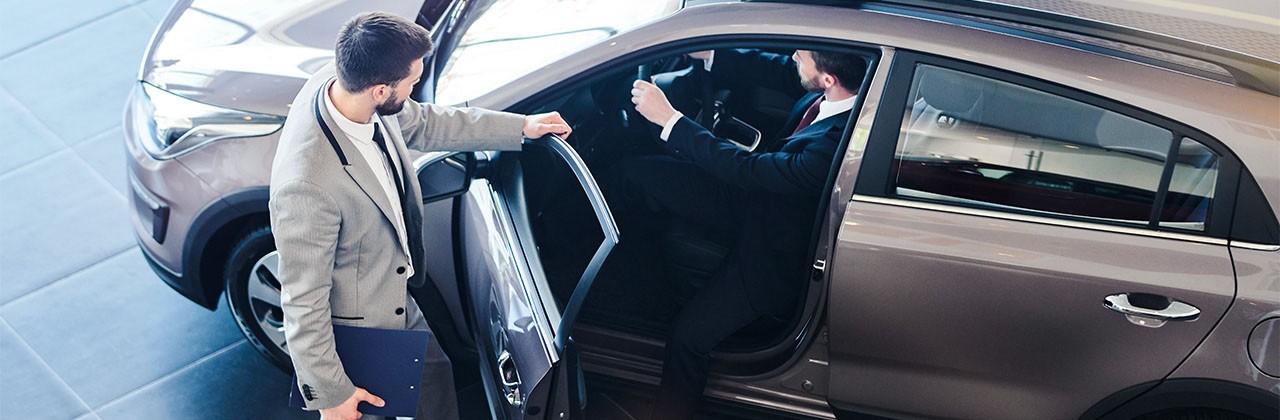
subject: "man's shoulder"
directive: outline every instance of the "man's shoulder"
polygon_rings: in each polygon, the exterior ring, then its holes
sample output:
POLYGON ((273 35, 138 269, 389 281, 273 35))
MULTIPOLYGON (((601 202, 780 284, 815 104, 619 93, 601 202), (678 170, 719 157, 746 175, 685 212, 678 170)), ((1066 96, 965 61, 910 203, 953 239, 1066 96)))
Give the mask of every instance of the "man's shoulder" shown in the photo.
POLYGON ((834 153, 844 134, 850 112, 847 111, 828 117, 813 123, 810 128, 782 139, 787 145, 783 147, 784 151, 804 150, 834 153))
POLYGON ((297 123, 301 121, 290 118, 282 132, 272 165, 270 187, 272 193, 281 186, 290 182, 299 181, 322 186, 329 186, 336 182, 335 175, 345 176, 342 163, 334 149, 313 118, 309 121, 310 125, 297 124, 290 126, 290 122, 297 123))
POLYGON ((323 85, 333 77, 333 65, 329 64, 317 71, 295 97, 279 138, 276 155, 273 163, 271 181, 272 185, 296 179, 315 181, 321 181, 325 175, 342 167, 342 163, 321 127, 316 114, 316 96, 323 85))

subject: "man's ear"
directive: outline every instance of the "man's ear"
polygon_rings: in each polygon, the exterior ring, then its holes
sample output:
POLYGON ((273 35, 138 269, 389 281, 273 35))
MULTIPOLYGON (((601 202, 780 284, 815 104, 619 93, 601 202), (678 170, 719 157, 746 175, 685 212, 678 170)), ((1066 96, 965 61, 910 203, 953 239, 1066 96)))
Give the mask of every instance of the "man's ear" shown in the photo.
POLYGON ((379 84, 373 86, 369 88, 372 96, 376 103, 380 103, 385 101, 390 94, 391 89, 389 85, 383 84, 379 84))
POLYGON ((839 81, 835 76, 827 73, 822 73, 820 77, 823 82, 824 88, 828 88, 837 85, 839 81))

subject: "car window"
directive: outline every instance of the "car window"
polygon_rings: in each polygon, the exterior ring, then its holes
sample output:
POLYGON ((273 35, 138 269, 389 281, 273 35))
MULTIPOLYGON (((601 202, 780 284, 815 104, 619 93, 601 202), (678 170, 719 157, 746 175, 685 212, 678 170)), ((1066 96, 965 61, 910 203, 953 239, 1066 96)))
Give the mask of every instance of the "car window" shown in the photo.
POLYGON ((1170 185, 1160 213, 1159 226, 1204 231, 1217 176, 1218 155, 1192 139, 1178 139, 1167 129, 1098 106, 1008 82, 921 63, 914 74, 893 164, 896 175, 893 192, 898 196, 927 199, 1002 210, 1028 211, 1132 225, 1149 225, 1162 185, 1170 185), (1170 153, 1176 153, 1171 173, 1166 175, 1170 153))
POLYGON ((1159 222, 1161 226, 1203 231, 1207 221, 1211 202, 1218 179, 1218 172, 1221 159, 1218 155, 1199 142, 1188 138, 1183 138, 1179 147, 1178 158, 1173 168, 1169 189, 1159 222))
POLYGON ((467 30, 443 67, 436 89, 436 103, 459 104, 475 98, 559 59, 621 32, 669 14, 679 9, 682 0, 642 0, 605 2, 584 0, 497 0, 467 30), (535 19, 538 16, 555 16, 552 20, 535 19))

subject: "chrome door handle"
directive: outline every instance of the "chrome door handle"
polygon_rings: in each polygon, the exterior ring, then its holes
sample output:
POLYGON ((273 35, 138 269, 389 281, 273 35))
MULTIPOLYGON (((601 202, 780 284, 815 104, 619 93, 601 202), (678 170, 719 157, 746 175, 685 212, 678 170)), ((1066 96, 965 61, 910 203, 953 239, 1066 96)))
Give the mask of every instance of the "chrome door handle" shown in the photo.
POLYGON ((502 391, 509 404, 515 407, 522 405, 522 399, 520 393, 520 387, 521 383, 516 365, 509 352, 503 350, 499 356, 497 362, 502 387, 502 391))
POLYGON ((1195 321, 1200 314, 1200 310, 1195 306, 1159 295, 1143 293, 1120 293, 1104 297, 1104 307, 1128 316, 1131 322, 1142 326, 1157 327, 1161 326, 1168 321, 1195 321), (1138 322, 1134 317, 1144 318, 1157 322, 1153 323, 1146 323, 1138 322))

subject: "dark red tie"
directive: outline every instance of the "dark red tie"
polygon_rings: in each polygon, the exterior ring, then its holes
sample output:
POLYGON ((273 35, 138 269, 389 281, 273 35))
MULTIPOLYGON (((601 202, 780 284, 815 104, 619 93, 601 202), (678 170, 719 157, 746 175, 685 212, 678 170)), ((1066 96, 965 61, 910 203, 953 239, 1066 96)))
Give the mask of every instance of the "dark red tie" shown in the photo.
POLYGON ((814 122, 819 112, 820 105, 823 101, 824 97, 819 97, 807 110, 798 124, 792 135, 796 134, 814 122))

